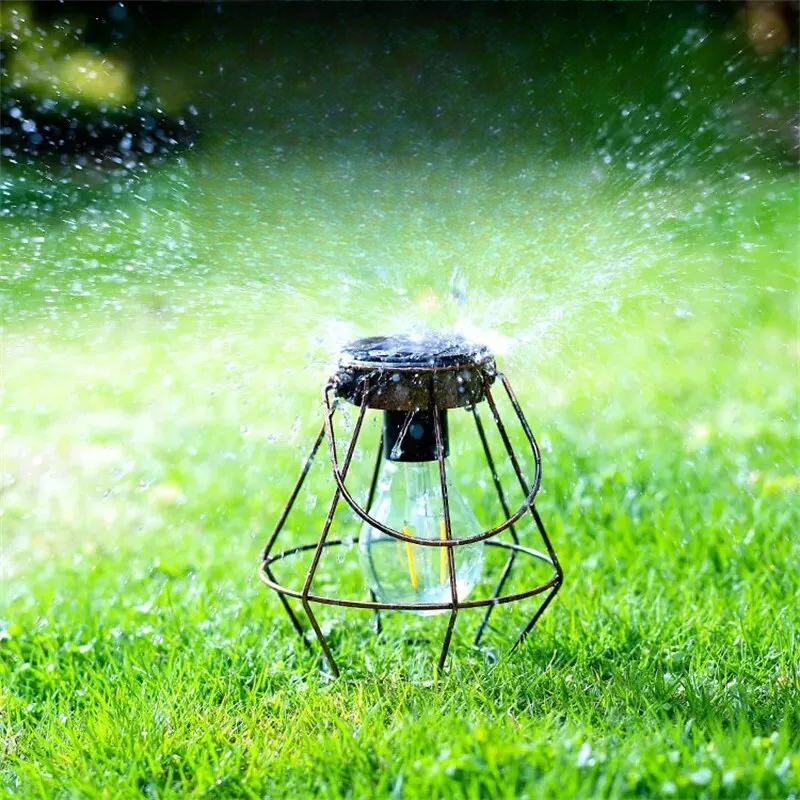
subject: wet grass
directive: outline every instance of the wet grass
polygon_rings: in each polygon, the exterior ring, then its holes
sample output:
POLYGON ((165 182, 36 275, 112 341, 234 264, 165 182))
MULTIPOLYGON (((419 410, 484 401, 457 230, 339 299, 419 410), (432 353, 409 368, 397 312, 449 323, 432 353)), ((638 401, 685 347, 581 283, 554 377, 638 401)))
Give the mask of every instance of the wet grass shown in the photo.
MULTIPOLYGON (((797 326, 793 186, 789 181, 758 190, 784 199, 770 205, 767 231, 749 230, 746 249, 720 235, 715 214, 665 221, 659 235, 662 264, 681 262, 679 275, 649 264, 650 244, 630 227, 614 229, 630 246, 632 261, 603 288, 622 304, 608 319, 608 297, 583 296, 547 328, 551 349, 531 355, 512 348, 505 361, 545 448, 545 481, 540 507, 563 561, 567 583, 530 640, 513 658, 495 658, 531 609, 500 614, 485 649, 470 646, 474 620, 463 614, 448 670, 435 677, 435 648, 400 646, 407 619, 394 620, 382 641, 374 641, 365 617, 323 615, 345 675, 330 681, 315 648, 302 648, 275 600, 255 578, 258 553, 318 421, 315 390, 327 367, 313 336, 329 318, 314 293, 324 298, 338 276, 280 307, 282 287, 253 283, 240 288, 219 277, 181 289, 172 282, 167 301, 153 303, 131 289, 88 296, 84 312, 59 296, 48 308, 45 286, 23 283, 12 299, 20 312, 5 333, 6 393, 2 671, 3 786, 19 796, 375 796, 510 797, 564 795, 792 796, 798 790, 798 601, 797 326)), ((454 312, 430 293, 443 285, 423 272, 405 278, 407 308, 436 320, 454 312)), ((303 503, 314 522, 294 535, 311 538, 329 492, 320 473, 303 503)), ((511 304, 502 332, 531 337, 511 304)), ((467 491, 482 515, 494 514, 485 487, 467 491)), ((411 212, 396 236, 413 248, 417 229, 411 212)), ((762 202, 751 193, 733 195, 745 218, 762 202)), ((478 298, 492 291, 479 272, 466 270, 478 298)), ((102 228, 80 238, 83 248, 107 241, 102 228)), ((543 270, 548 302, 558 298, 558 282, 543 270)), ((379 310, 368 311, 359 331, 380 327, 379 310)), ((504 225, 503 202, 484 224, 504 225)), ((539 248, 545 264, 556 240, 539 248)), ((444 622, 429 621, 436 639, 444 622)))
MULTIPOLYGON (((636 796, 796 798, 800 792, 800 590, 798 213, 797 173, 764 158, 707 160, 697 151, 663 169, 629 168, 624 152, 608 164, 603 151, 492 149, 461 155, 458 141, 432 155, 378 153, 372 133, 314 145, 279 136, 263 141, 264 116, 237 138, 218 127, 197 152, 119 183, 100 172, 76 188, 77 175, 32 168, 20 190, 25 196, 0 238, 3 272, 2 585, 0 619, 0 793, 12 797, 541 797, 636 796), (321 617, 344 675, 332 681, 314 643, 306 649, 256 574, 260 551, 320 422, 319 393, 338 343, 349 338, 417 325, 458 325, 491 340, 543 446, 545 480, 538 505, 566 571, 565 586, 524 646, 510 658, 504 648, 535 607, 500 608, 480 649, 471 643, 478 616, 462 613, 445 673, 433 671, 445 619, 389 618, 382 638, 372 637, 370 617, 332 610, 321 617), (430 647, 406 643, 408 633, 429 635, 430 647)), ((285 541, 313 541, 331 492, 322 458, 285 541)), ((489 483, 476 479, 480 464, 455 446, 461 488, 484 523, 499 522, 489 483)), ((363 592, 350 550, 325 563, 319 585, 363 592)), ((664 120, 670 152, 681 150, 684 116, 664 120)), ((353 469, 362 483, 371 459, 365 454, 353 469)), ((344 535, 358 530, 345 515, 336 522, 344 535)), ((517 586, 540 576, 520 570, 517 586)), ((565 101, 585 109, 585 94, 565 101)))

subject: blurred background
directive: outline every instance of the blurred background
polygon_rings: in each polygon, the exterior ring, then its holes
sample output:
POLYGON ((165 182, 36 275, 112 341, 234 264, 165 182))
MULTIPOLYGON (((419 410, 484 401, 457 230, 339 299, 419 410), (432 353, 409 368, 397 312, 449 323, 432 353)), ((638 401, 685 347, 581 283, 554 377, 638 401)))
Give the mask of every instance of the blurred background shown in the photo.
POLYGON ((125 592, 157 573, 207 575, 221 597, 255 593, 253 563, 319 421, 319 391, 343 342, 360 335, 429 328, 453 328, 494 347, 546 449, 543 502, 568 565, 602 569, 603 528, 616 505, 635 523, 651 519, 670 497, 694 497, 672 546, 686 548, 711 514, 729 536, 753 502, 783 503, 798 486, 798 56, 796 3, 565 3, 485 4, 2 3, 2 114, 3 490, 5 599, 33 612, 67 581, 126 559, 125 592))

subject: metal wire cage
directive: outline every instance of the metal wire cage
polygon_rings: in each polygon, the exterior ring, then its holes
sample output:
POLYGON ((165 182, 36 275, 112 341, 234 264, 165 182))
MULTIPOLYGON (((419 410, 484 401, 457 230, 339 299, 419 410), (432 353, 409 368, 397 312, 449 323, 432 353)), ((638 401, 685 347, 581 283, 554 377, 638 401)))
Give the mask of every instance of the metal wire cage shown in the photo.
POLYGON ((303 626, 286 598, 299 599, 335 677, 340 672, 312 607, 316 604, 373 610, 378 634, 382 632, 381 611, 450 612, 438 663, 439 669, 445 665, 458 612, 481 607, 484 611, 473 640, 479 645, 495 607, 540 595, 544 597, 513 643, 512 651, 523 642, 563 584, 563 571, 534 502, 541 483, 541 453, 507 377, 497 371, 494 356, 487 348, 470 344, 461 337, 430 334, 417 338, 400 336, 359 339, 343 349, 338 369, 323 389, 324 420, 289 498, 265 546, 258 577, 277 594, 299 637, 308 644, 303 626), (368 600, 347 599, 316 593, 312 587, 325 551, 344 545, 345 540, 328 538, 339 505, 342 499, 365 524, 398 541, 427 548, 445 548, 441 574, 449 584, 449 599, 445 602, 391 602, 379 599, 371 588, 368 600), (382 457, 390 458, 387 436, 404 436, 412 419, 422 419, 426 420, 421 441, 430 450, 428 456, 412 456, 406 460, 429 460, 438 462, 443 535, 437 539, 420 537, 395 529, 371 515, 382 457), (447 410, 464 407, 473 418, 491 479, 505 518, 500 525, 460 539, 453 536, 446 459, 448 453, 447 410), (317 541, 273 552, 324 439, 327 439, 334 485, 331 502, 317 541), (478 543, 508 551, 490 597, 468 600, 459 598, 454 549, 478 543), (401 419, 400 432, 385 423, 364 508, 354 498, 346 483, 367 410, 376 408, 401 419), (478 407, 485 400, 525 499, 512 514, 478 407), (533 456, 534 480, 527 481, 491 390, 498 381, 502 386, 520 424, 533 456), (545 582, 515 593, 503 593, 520 557, 549 565, 553 575, 545 582), (313 555, 300 591, 277 582, 271 566, 284 558, 312 551, 313 555), (333 425, 334 415, 343 400, 360 408, 342 461, 333 425), (521 545, 516 526, 526 514, 531 515, 545 551, 521 545), (500 541, 497 536, 508 530, 511 541, 500 541))

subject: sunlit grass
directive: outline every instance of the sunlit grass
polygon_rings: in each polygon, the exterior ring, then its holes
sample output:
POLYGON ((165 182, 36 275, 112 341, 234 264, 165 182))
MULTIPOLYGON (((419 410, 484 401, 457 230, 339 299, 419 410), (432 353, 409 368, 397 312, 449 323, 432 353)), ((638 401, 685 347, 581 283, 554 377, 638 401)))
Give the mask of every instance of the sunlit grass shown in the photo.
MULTIPOLYGON (((513 129, 505 151, 483 130, 457 141, 428 121, 425 109, 382 134, 385 109, 366 101, 363 138, 312 114, 308 141, 274 129, 277 113, 266 104, 251 115, 252 81, 218 97, 218 120, 194 153, 121 178, 54 164, 8 170, 3 188, 12 199, 0 243, 3 321, 2 517, 0 523, 0 794, 22 797, 532 797, 642 796, 796 798, 800 792, 800 617, 798 208, 797 174, 742 155, 722 126, 693 134, 713 110, 704 93, 728 103, 727 82, 757 75, 733 37, 704 40, 693 22, 652 38, 666 51, 672 34, 681 45, 666 66, 645 48, 626 53, 625 70, 608 69, 603 48, 565 59, 558 102, 543 67, 572 36, 570 23, 513 71, 541 81, 543 131, 555 126, 545 146, 529 146, 516 88, 504 97, 513 129), (303 648, 275 598, 256 578, 260 552, 321 421, 320 387, 331 371, 339 344, 355 336, 424 327, 457 327, 495 347, 542 445, 545 478, 537 503, 564 566, 566 584, 527 642, 511 659, 504 650, 533 608, 499 607, 484 648, 471 645, 479 616, 461 613, 446 672, 433 670, 446 619, 387 618, 384 637, 373 637, 370 616, 329 608, 320 615, 344 675, 332 681, 317 647, 303 648), (671 69, 703 83, 687 107, 664 88, 671 69), (602 150, 578 135, 613 114, 602 150), (669 164, 653 169, 640 156, 654 144, 669 164), (662 122, 641 120, 664 97, 662 122), (407 643, 408 631, 431 636, 430 646, 407 643), (650 139, 631 145, 636 119, 650 139), (619 101, 632 84, 639 104, 619 101)), ((284 541, 313 541, 332 495, 324 451, 284 541)), ((378 88, 402 110, 425 39, 395 53, 378 88)), ((482 522, 500 521, 479 461, 462 452, 460 483, 482 522)), ((304 109, 313 84, 277 67, 258 84, 265 98, 288 75, 287 109, 304 109)), ((343 564, 326 559, 319 579, 331 590, 343 575, 348 592, 363 591, 350 548, 343 564)), ((197 75, 189 54, 175 67, 211 94, 226 89, 222 73, 197 75)), ((456 69, 437 73, 445 98, 471 87, 456 69)), ((222 59, 230 40, 214 36, 202 65, 222 59)), ((334 97, 345 68, 319 77, 334 97)), ((257 30, 241 52, 264 56, 257 30)), ((495 120, 494 93, 486 92, 482 118, 495 120)), ((353 475, 362 480, 372 457, 363 453, 353 475)), ((331 64, 347 58, 353 43, 333 52, 331 64)), ((251 75, 240 52, 236 75, 251 75)), ((340 533, 358 533, 344 514, 340 533)), ((518 571, 519 586, 540 576, 518 571)))
MULTIPOLYGON (((540 506, 565 566, 567 584, 527 645, 513 659, 494 660, 523 617, 510 611, 496 615, 497 630, 485 651, 470 647, 468 615, 463 614, 448 671, 437 679, 429 650, 396 645, 405 623, 401 616, 376 643, 365 618, 338 612, 323 616, 345 674, 338 682, 324 676, 317 651, 301 648, 276 603, 254 576, 259 551, 318 421, 317 391, 335 340, 377 325, 374 309, 361 325, 332 327, 333 341, 313 340, 330 311, 308 291, 280 308, 267 285, 235 288, 219 278, 214 294, 191 285, 156 304, 123 292, 118 314, 89 297, 85 314, 33 305, 5 333, 6 413, 4 451, 3 778, 7 790, 26 796, 134 794, 168 797, 206 791, 223 796, 375 795, 483 797, 638 793, 784 796, 796 791, 798 770, 797 525, 796 320, 788 278, 795 246, 780 236, 794 224, 787 215, 763 262, 751 251, 721 278, 712 234, 694 248, 694 267, 680 244, 660 239, 660 263, 681 257, 682 280, 660 278, 631 237, 633 261, 606 285, 620 300, 610 320, 606 301, 586 290, 541 340, 554 346, 530 354, 512 345, 504 360, 545 448, 545 482, 540 506), (775 263, 782 241, 788 246, 785 263, 775 263)), ((406 307, 430 314, 425 275, 407 278, 406 307)), ((526 287, 525 303, 551 314, 551 294, 526 287)), ((439 284, 433 284, 434 313, 453 314, 439 284)), ((317 476, 315 514, 323 513, 329 486, 317 476)), ((464 268, 479 295, 492 291, 475 268, 464 268)), ((499 326, 508 342, 529 327, 499 326)))

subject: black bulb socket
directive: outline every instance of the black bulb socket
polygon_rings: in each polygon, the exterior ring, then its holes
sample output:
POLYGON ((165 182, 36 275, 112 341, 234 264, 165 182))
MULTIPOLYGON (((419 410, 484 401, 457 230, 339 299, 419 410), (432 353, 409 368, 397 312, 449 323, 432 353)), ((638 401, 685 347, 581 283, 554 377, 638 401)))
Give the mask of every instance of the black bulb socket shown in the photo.
POLYGON ((447 410, 422 410, 410 411, 384 410, 383 438, 384 456, 387 460, 395 462, 421 462, 436 461, 438 457, 434 414, 438 414, 441 428, 444 453, 445 457, 449 455, 449 442, 447 410))

